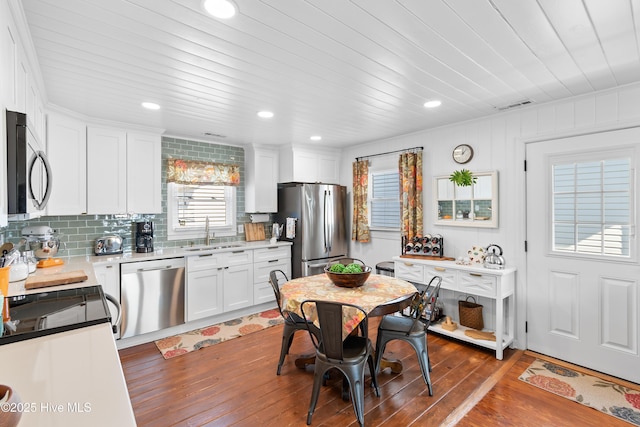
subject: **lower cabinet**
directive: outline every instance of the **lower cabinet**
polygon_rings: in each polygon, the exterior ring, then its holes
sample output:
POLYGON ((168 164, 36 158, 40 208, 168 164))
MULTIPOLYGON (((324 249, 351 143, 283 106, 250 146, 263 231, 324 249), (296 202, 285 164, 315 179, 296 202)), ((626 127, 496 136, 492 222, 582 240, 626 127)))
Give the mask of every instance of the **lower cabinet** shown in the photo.
POLYGON ((186 258, 187 275, 186 276, 186 321, 191 321, 219 314, 223 312, 223 287, 222 285, 223 275, 219 273, 220 256, 212 254, 204 254, 197 256, 190 256, 186 258))
POLYGON ((253 280, 254 271, 253 266, 253 249, 228 252, 202 254, 187 257, 186 292, 186 322, 204 318, 254 305, 253 280))
POLYGON ((272 270, 282 270, 290 279, 291 275, 291 258, 289 246, 278 246, 254 250, 254 282, 253 286, 254 304, 268 303, 275 300, 273 290, 269 282, 269 275, 272 270))

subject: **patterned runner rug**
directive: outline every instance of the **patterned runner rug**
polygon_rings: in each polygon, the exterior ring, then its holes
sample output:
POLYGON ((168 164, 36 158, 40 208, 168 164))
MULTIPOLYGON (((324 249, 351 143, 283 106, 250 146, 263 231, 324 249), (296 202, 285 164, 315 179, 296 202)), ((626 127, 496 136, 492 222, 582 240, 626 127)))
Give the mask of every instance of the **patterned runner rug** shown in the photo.
POLYGON ((537 358, 518 379, 540 388, 597 410, 640 427, 640 390, 630 388, 551 363, 537 358))
POLYGON ((228 340, 235 338, 273 326, 284 323, 278 310, 274 309, 250 315, 218 324, 198 329, 192 331, 155 341, 156 345, 165 359, 169 359, 184 354, 228 340))

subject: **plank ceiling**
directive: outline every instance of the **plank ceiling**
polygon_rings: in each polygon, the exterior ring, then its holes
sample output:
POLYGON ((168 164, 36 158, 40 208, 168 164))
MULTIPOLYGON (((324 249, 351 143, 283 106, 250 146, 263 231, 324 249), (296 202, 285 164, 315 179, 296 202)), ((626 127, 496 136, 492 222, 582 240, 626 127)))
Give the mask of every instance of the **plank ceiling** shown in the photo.
POLYGON ((45 83, 47 102, 94 117, 163 128, 167 133, 234 144, 319 144, 309 141, 310 135, 322 135, 321 145, 340 147, 403 134, 463 120, 494 114, 504 107, 527 100, 537 104, 640 81, 640 0, 235 0, 240 13, 226 22, 204 15, 200 0, 21 0, 45 83), (154 101, 163 107, 157 112, 141 109, 141 101, 154 101), (424 101, 439 98, 443 105, 436 109, 424 109, 424 101), (258 119, 255 112, 266 109, 276 113, 271 120, 258 119), (213 138, 202 136, 205 132, 221 135, 213 138))

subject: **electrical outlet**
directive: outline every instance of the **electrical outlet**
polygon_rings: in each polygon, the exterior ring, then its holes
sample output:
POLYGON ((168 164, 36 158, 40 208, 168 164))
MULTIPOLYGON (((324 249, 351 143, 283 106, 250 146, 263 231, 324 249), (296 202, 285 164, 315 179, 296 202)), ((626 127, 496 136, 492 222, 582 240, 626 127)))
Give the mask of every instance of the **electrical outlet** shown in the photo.
POLYGON ((237 230, 238 228, 238 233, 244 233, 244 225, 242 224, 238 224, 237 230))

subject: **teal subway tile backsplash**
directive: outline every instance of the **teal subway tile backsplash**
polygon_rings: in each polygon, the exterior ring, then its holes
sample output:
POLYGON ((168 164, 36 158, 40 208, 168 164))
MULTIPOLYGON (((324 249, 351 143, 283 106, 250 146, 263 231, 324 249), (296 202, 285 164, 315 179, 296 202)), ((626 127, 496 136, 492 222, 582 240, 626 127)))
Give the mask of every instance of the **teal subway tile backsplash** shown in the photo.
MULTIPOLYGON (((187 240, 167 241, 166 218, 167 201, 166 196, 166 159, 170 157, 235 164, 240 165, 241 182, 236 192, 237 198, 237 224, 250 222, 250 217, 244 213, 244 181, 245 177, 244 158, 244 148, 169 137, 162 137, 162 213, 152 215, 143 213, 131 215, 89 215, 67 216, 46 216, 35 220, 12 222, 5 228, 0 228, 0 234, 4 235, 6 241, 16 243, 20 241, 22 228, 35 225, 48 225, 58 232, 63 245, 59 253, 60 256, 80 256, 93 255, 93 244, 95 239, 104 235, 117 234, 123 236, 125 251, 131 250, 133 242, 134 223, 138 221, 149 220, 154 222, 154 248, 178 247, 187 245, 191 242, 187 240)), ((239 234, 234 238, 216 238, 215 241, 244 240, 244 234, 239 234)), ((269 222, 265 226, 266 238, 270 237, 271 226, 269 222)))

